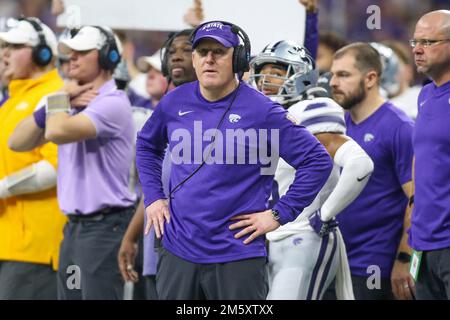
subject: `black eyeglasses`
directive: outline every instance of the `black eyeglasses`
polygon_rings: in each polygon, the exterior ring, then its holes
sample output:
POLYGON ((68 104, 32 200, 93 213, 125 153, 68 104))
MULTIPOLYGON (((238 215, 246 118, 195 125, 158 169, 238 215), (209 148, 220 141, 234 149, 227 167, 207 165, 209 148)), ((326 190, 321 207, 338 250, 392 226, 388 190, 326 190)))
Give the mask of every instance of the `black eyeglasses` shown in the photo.
POLYGON ((411 39, 410 41, 409 39, 410 46, 414 48, 419 44, 424 47, 426 48, 438 43, 443 42, 449 41, 450 39, 433 40, 427 39, 411 39))

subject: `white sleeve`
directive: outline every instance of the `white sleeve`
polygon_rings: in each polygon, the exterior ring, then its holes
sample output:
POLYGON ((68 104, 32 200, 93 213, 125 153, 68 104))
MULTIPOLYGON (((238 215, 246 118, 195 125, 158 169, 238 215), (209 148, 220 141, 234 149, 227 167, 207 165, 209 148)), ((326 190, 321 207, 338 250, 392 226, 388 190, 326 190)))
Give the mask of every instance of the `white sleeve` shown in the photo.
POLYGON ((342 171, 338 182, 336 186, 321 208, 321 216, 322 220, 327 221, 331 219, 348 206, 353 201, 357 198, 366 185, 374 168, 373 162, 364 150, 353 140, 349 140, 339 147, 335 154, 334 161, 338 166, 342 167, 342 171))
POLYGON ((43 97, 42 97, 36 105, 35 109, 33 110, 35 111, 43 107, 45 108, 45 107, 47 103, 47 95, 43 97))
POLYGON ((46 190, 56 186, 57 174, 55 169, 47 160, 42 160, 29 166, 0 180, 0 198, 4 199, 13 196, 34 193, 46 190))

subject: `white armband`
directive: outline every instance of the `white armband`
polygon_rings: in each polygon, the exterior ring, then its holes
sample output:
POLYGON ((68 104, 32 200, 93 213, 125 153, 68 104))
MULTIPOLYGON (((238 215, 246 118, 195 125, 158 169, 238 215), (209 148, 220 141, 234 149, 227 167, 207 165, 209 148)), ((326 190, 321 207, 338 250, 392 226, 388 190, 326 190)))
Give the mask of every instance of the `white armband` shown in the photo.
POLYGON ((46 190, 56 186, 56 178, 57 176, 55 168, 46 160, 42 160, 4 178, 0 182, 0 198, 3 199, 13 196, 34 193, 46 190))
POLYGON ((328 221, 334 217, 356 199, 366 185, 374 168, 373 162, 364 150, 353 140, 349 140, 339 147, 335 154, 334 161, 338 166, 342 167, 342 171, 338 182, 336 186, 321 208, 321 217, 324 221, 328 221))
POLYGON ((71 108, 70 103, 70 97, 68 93, 53 93, 55 94, 51 94, 47 95, 46 112, 47 116, 49 116, 53 114, 62 112, 69 113, 71 108))

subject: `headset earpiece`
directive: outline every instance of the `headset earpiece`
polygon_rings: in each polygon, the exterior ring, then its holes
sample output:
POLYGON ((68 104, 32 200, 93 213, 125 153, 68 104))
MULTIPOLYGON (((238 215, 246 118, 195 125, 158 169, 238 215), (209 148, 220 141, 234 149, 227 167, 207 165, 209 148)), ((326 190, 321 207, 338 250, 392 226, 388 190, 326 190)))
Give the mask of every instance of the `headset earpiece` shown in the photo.
POLYGON ((47 44, 45 39, 45 35, 43 29, 40 24, 40 20, 33 18, 28 18, 24 17, 19 19, 21 21, 25 21, 32 25, 36 32, 37 32, 39 41, 38 45, 34 46, 32 49, 32 56, 33 62, 37 65, 42 67, 46 66, 51 62, 53 57, 53 53, 51 49, 47 44))
POLYGON ((48 65, 51 61, 53 56, 51 49, 46 45, 40 45, 36 47, 35 47, 33 51, 32 52, 32 57, 35 63, 40 66, 44 66, 48 65))
POLYGON ((161 72, 165 77, 169 77, 168 62, 169 55, 168 52, 171 44, 174 38, 177 33, 170 33, 162 48, 161 53, 160 60, 161 58, 161 72))
POLYGON ((121 58, 114 35, 110 32, 99 26, 94 26, 99 29, 106 38, 106 42, 99 51, 99 63, 102 69, 113 71, 120 62, 121 58))
POLYGON ((247 58, 246 50, 244 46, 240 45, 234 48, 235 52, 233 58, 234 59, 233 66, 233 71, 236 73, 244 72, 249 71, 249 61, 247 58))

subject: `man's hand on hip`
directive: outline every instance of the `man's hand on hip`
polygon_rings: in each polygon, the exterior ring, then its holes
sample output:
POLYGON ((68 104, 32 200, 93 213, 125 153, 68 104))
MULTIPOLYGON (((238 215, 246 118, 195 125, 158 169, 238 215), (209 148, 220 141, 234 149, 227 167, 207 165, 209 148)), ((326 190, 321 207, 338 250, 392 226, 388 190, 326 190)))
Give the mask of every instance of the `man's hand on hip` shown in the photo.
POLYGON ((233 217, 231 220, 240 220, 229 227, 230 230, 234 230, 240 228, 244 228, 234 236, 237 240, 238 239, 250 233, 250 236, 245 239, 243 243, 248 244, 259 236, 263 235, 278 228, 281 224, 275 220, 272 214, 272 210, 267 210, 265 211, 248 214, 241 215, 233 217))

